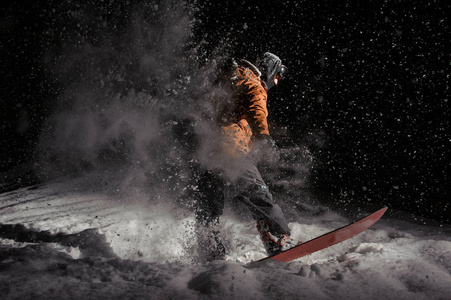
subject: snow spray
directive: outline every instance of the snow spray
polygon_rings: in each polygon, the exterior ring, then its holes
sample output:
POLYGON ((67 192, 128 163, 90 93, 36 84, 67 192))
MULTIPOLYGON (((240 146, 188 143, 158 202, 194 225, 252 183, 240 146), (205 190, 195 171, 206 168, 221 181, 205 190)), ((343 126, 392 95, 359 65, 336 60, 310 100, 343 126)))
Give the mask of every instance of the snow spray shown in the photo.
POLYGON ((208 94, 212 66, 199 67, 194 50, 189 46, 193 23, 193 7, 178 1, 162 1, 157 4, 142 3, 138 5, 92 8, 89 3, 68 8, 69 20, 60 20, 65 16, 55 14, 56 22, 62 44, 59 53, 49 53, 47 63, 57 76, 61 85, 58 102, 42 133, 39 148, 41 157, 37 163, 40 174, 48 178, 82 174, 88 178, 87 185, 123 193, 139 190, 157 197, 172 196, 183 190, 183 181, 189 177, 187 151, 192 148, 188 130, 195 123, 202 122, 210 112, 208 94))

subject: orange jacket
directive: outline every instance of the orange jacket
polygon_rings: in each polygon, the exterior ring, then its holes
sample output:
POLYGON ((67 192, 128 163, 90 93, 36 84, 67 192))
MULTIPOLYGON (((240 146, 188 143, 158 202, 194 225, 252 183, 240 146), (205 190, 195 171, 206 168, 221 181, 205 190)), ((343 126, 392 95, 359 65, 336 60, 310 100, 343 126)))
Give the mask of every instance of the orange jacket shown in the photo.
POLYGON ((222 128, 226 137, 226 144, 227 150, 235 154, 246 154, 250 151, 252 144, 252 140, 262 135, 269 135, 267 119, 268 114, 267 105, 267 92, 264 84, 260 77, 260 72, 255 66, 245 61, 237 68, 233 75, 232 80, 234 86, 232 99, 230 105, 221 117, 224 120, 222 128))

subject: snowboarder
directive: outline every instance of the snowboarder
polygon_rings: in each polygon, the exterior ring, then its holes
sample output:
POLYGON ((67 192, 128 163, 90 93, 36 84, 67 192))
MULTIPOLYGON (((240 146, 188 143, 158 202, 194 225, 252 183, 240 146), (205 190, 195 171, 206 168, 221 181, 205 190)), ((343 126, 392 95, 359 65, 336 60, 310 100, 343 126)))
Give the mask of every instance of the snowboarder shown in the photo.
MULTIPOLYGON (((277 158, 277 149, 268 129, 267 91, 278 84, 280 80, 284 78, 287 68, 281 63, 281 59, 272 53, 266 52, 254 64, 246 60, 233 61, 232 67, 222 74, 221 83, 228 92, 221 93, 226 96, 226 101, 216 101, 218 113, 217 122, 222 131, 221 152, 222 157, 231 157, 240 162, 233 168, 239 172, 232 184, 236 193, 235 199, 246 205, 257 223, 257 228, 266 250, 269 255, 273 255, 297 245, 299 242, 290 238, 290 230, 281 209, 275 202, 257 167, 258 160, 269 160, 277 158)), ((220 168, 210 168, 198 174, 198 185, 196 219, 200 227, 209 228, 198 234, 200 247, 212 259, 221 259, 225 254, 225 249, 219 238, 219 230, 215 229, 223 210, 224 202, 225 181, 224 170, 220 168)))

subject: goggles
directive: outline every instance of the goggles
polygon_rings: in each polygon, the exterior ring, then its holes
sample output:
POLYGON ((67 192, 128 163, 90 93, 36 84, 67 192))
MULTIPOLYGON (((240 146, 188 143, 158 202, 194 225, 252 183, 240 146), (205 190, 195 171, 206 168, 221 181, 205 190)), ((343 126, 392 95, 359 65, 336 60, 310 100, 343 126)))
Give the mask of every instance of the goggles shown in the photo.
POLYGON ((286 66, 282 65, 280 65, 280 66, 276 74, 276 75, 278 78, 280 80, 284 78, 287 72, 288 68, 286 66))

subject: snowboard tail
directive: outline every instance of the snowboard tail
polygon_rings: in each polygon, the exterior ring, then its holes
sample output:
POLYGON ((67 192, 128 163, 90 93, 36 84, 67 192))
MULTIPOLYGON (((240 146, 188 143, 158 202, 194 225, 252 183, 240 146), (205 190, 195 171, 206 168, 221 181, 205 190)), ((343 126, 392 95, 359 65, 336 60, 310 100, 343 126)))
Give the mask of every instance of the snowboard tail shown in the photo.
POLYGON ((278 254, 261 259, 260 261, 271 259, 277 261, 288 262, 293 260, 310 254, 326 248, 351 238, 367 229, 377 222, 387 209, 387 206, 359 220, 337 229, 315 238, 278 254))

